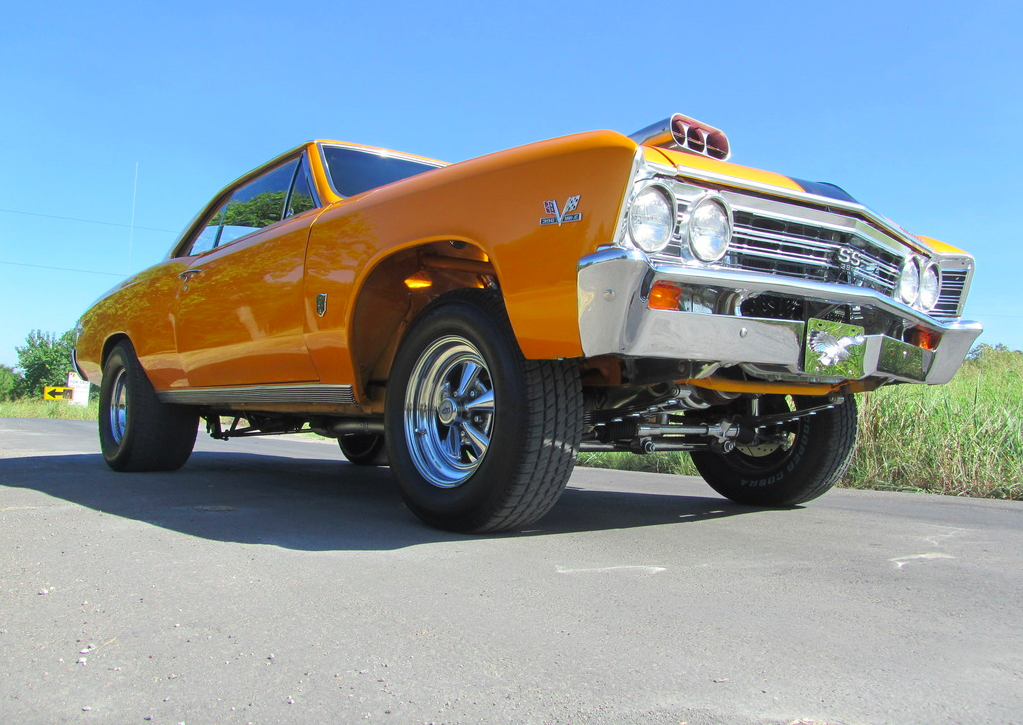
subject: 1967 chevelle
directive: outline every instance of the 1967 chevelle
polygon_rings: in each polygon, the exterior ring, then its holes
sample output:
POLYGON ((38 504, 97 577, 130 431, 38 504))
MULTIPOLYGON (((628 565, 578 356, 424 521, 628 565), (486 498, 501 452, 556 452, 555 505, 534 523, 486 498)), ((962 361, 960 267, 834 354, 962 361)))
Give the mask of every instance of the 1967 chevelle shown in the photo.
POLYGON ((947 383, 982 329, 960 319, 974 268, 970 255, 935 240, 910 234, 831 184, 809 182, 730 163, 729 139, 720 130, 678 114, 631 136, 602 130, 549 140, 451 165, 407 154, 334 141, 305 143, 238 179, 203 208, 162 262, 119 284, 81 318, 75 359, 82 376, 101 386, 100 443, 106 462, 118 472, 181 468, 193 449, 200 417, 214 438, 309 431, 338 439, 342 453, 355 464, 391 466, 408 507, 432 526, 481 533, 525 526, 545 514, 558 500, 580 450, 688 451, 707 482, 720 494, 747 505, 788 506, 818 497, 845 472, 856 443, 856 393, 892 383, 947 383))

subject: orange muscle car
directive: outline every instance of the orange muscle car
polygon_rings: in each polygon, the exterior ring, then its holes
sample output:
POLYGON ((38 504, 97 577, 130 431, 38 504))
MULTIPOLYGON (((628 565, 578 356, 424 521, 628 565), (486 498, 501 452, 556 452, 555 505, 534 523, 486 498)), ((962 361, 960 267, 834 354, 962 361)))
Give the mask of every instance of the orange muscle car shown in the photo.
POLYGON ((678 114, 631 136, 602 130, 549 140, 451 165, 402 153, 327 140, 305 143, 238 179, 213 198, 177 240, 166 259, 113 288, 80 321, 75 361, 82 376, 101 387, 100 442, 106 462, 118 472, 181 468, 191 454, 200 417, 214 438, 311 431, 336 439, 353 464, 391 466, 409 508, 429 524, 457 531, 498 531, 527 525, 547 512, 562 492, 579 450, 688 451, 708 483, 723 496, 747 504, 784 507, 820 496, 845 472, 856 442, 856 393, 892 383, 946 383, 956 371, 982 328, 960 318, 975 264, 969 255, 932 239, 911 235, 832 184, 809 182, 730 163, 729 139, 720 130, 678 114))

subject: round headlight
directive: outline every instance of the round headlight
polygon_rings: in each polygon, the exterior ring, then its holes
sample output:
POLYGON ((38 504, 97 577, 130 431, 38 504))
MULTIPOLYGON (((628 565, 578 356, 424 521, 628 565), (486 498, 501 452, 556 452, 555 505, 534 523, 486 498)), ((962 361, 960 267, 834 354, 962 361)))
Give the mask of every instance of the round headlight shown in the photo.
POLYGON ((917 302, 920 290, 921 275, 919 261, 915 256, 910 256, 904 261, 898 278, 896 292, 899 299, 907 305, 912 305, 917 302))
POLYGON ((940 294, 941 279, 940 270, 937 264, 931 262, 926 265, 921 275, 919 294, 919 307, 924 311, 930 312, 937 304, 940 294))
POLYGON ((668 189, 658 185, 652 185, 647 187, 638 194, 629 211, 628 226, 631 239, 638 248, 649 253, 659 252, 669 243, 674 229, 676 217, 674 199, 669 197, 668 189))
POLYGON ((713 196, 706 198, 699 202, 690 210, 687 228, 688 243, 693 254, 700 260, 706 262, 715 262, 726 254, 732 235, 732 217, 726 202, 721 197, 713 196))

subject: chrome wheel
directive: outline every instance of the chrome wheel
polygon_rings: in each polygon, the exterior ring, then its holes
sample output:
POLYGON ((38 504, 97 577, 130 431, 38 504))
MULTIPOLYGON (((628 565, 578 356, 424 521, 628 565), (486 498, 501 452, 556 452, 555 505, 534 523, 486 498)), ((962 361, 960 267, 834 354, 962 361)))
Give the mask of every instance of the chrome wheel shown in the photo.
POLYGON ((104 362, 98 416, 100 445, 105 462, 115 471, 167 471, 179 469, 187 460, 194 446, 199 418, 197 409, 187 406, 166 404, 161 402, 146 375, 129 341, 123 340, 115 344, 104 362))
POLYGON ((109 422, 111 436, 114 442, 118 444, 123 440, 127 424, 127 406, 128 390, 127 371, 121 368, 114 381, 109 407, 109 422))
POLYGON ((454 488, 466 481, 479 467, 490 445, 495 413, 494 385, 486 362, 477 347, 461 336, 449 335, 437 340, 423 351, 416 363, 405 395, 404 416, 404 431, 413 463, 420 474, 430 483, 440 488, 454 488))

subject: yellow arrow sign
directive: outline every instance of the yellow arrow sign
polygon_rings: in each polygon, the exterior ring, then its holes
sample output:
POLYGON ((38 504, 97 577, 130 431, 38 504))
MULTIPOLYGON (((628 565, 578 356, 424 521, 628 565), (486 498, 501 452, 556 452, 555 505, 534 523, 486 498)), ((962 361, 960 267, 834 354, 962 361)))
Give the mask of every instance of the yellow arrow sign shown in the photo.
POLYGON ((45 400, 70 400, 73 396, 73 388, 67 387, 48 387, 44 387, 43 398, 45 400))

